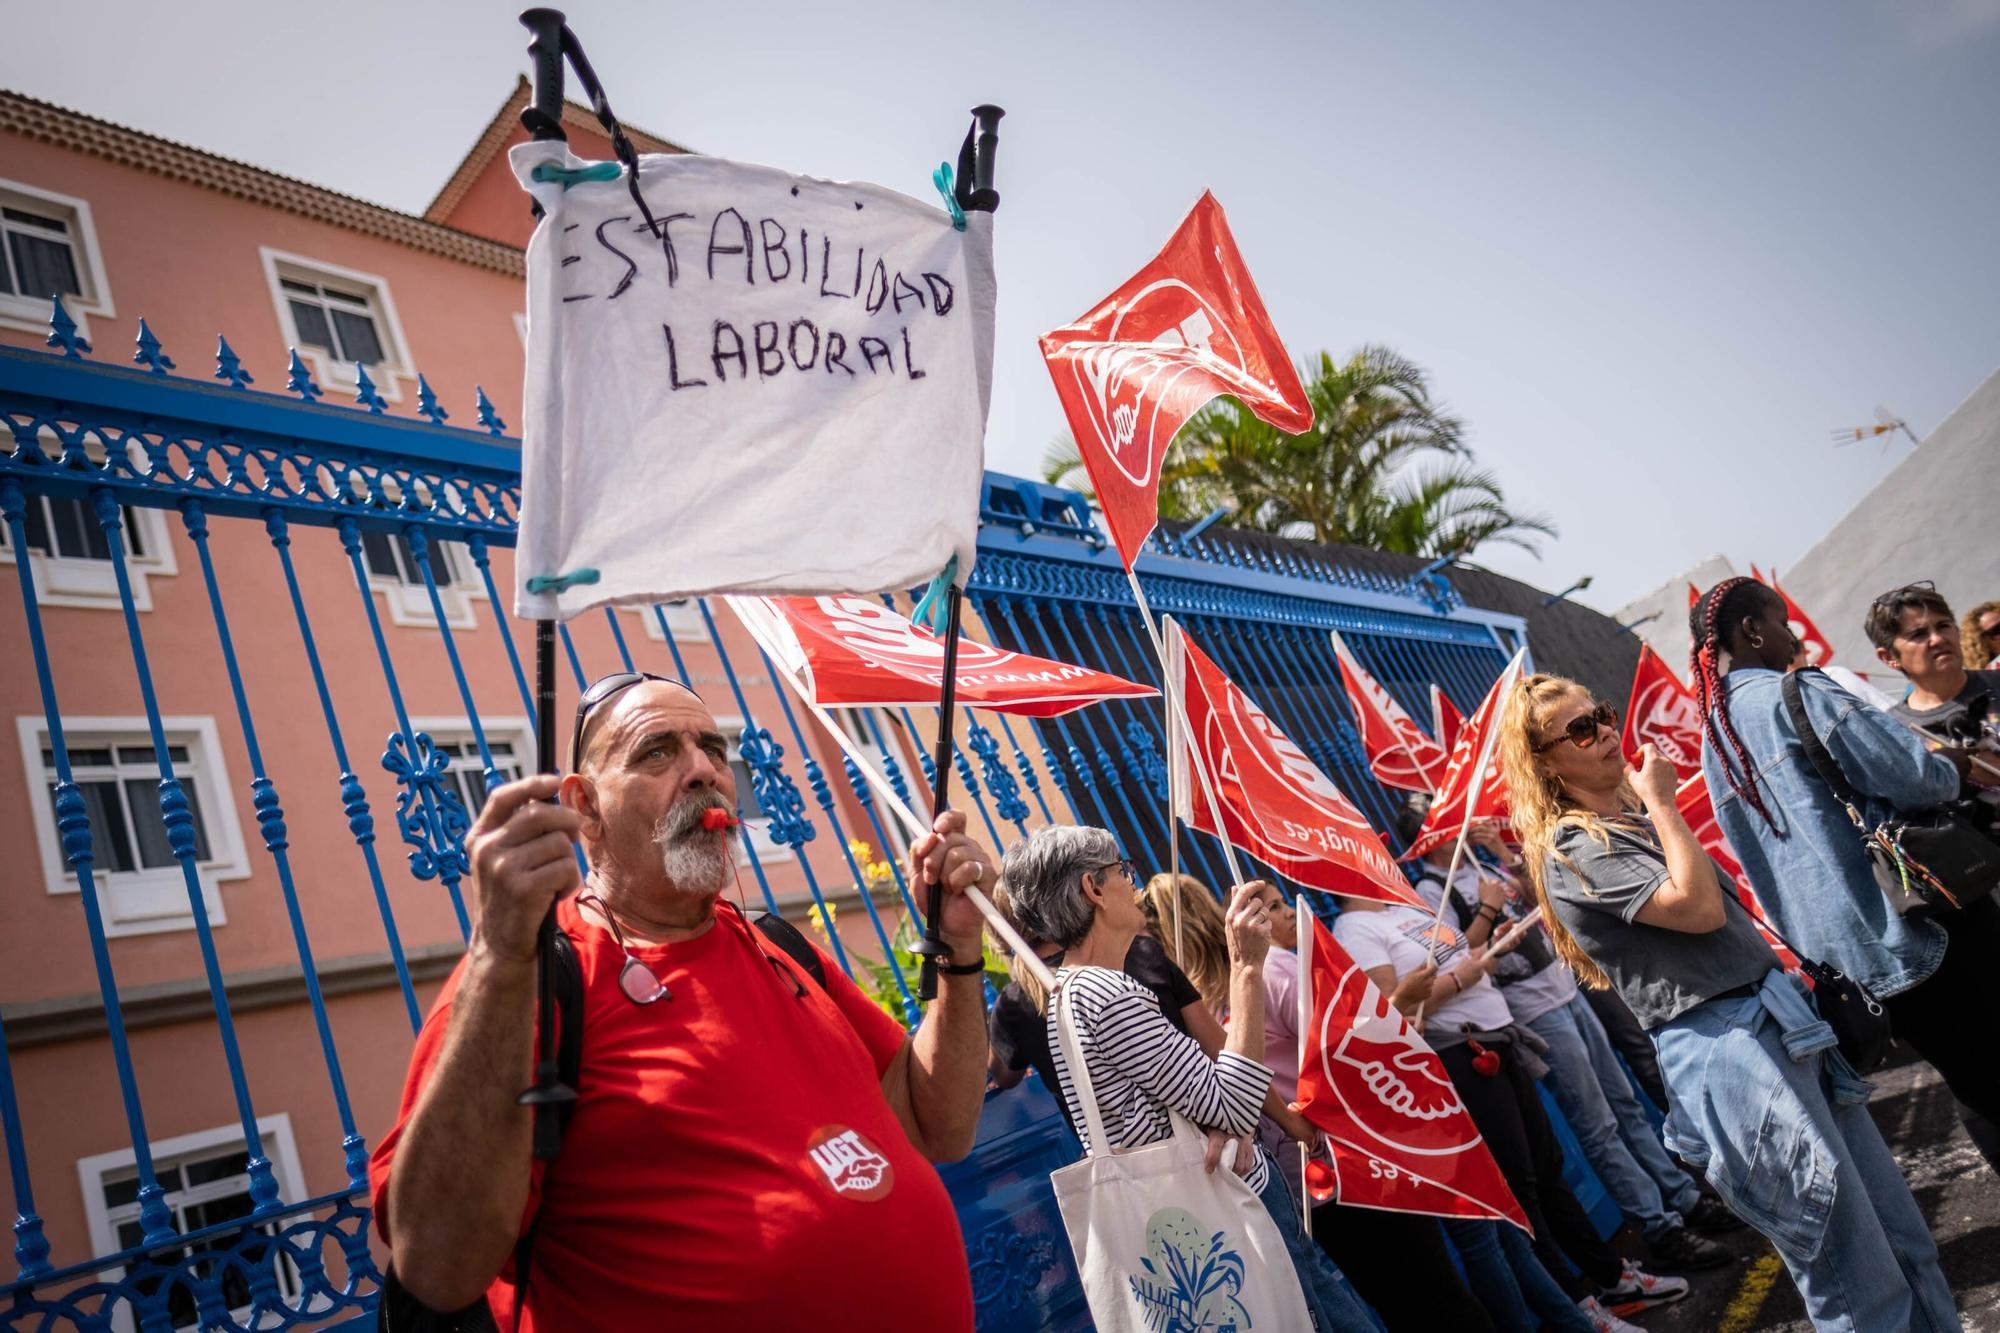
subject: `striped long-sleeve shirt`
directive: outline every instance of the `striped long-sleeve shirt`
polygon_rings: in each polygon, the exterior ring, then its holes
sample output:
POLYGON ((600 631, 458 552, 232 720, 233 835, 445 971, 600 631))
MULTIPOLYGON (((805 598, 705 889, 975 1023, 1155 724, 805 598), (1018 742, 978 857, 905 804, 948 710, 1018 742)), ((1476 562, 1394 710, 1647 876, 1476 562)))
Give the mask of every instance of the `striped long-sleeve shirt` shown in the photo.
MULTIPOLYGON (((1255 1134, 1272 1071, 1254 1059, 1225 1049, 1212 1061, 1193 1038, 1175 1028, 1162 1013, 1156 995, 1124 973, 1100 967, 1062 968, 1061 982, 1072 998, 1078 1039, 1113 1151, 1160 1143, 1172 1135, 1169 1107, 1200 1127, 1226 1130, 1238 1136, 1255 1134)), ((1058 1032, 1056 1003, 1050 1003, 1047 1016, 1048 1037, 1060 1091, 1087 1150, 1089 1132, 1058 1032)), ((1268 1177, 1262 1155, 1247 1180, 1253 1189, 1262 1190, 1268 1177)))

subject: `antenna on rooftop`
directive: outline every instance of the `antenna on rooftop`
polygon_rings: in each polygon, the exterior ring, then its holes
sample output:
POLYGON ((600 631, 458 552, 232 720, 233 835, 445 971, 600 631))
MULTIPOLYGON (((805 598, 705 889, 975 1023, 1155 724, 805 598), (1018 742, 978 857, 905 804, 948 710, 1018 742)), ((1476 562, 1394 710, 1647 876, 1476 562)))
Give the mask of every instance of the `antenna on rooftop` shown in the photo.
POLYGON ((1836 447, 1872 438, 1884 436, 1899 430, 1915 445, 1921 443, 1906 421, 1885 406, 1878 404, 1874 410, 1875 424, 1863 427, 1834 429, 1831 434, 1836 447))

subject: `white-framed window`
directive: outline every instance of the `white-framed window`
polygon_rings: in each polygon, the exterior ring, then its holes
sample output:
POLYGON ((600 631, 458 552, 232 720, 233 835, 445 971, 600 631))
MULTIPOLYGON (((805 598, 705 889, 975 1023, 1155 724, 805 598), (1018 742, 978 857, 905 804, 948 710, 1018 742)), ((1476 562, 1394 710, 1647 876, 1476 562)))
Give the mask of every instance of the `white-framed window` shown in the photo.
MULTIPOLYGON (((436 628, 436 618, 413 546, 405 534, 362 531, 362 557, 370 589, 381 594, 393 625, 436 628)), ((471 630, 478 624, 472 600, 485 600, 485 591, 470 558, 457 543, 431 538, 426 544, 427 561, 448 625, 455 630, 471 630)))
MULTIPOLYGON (((447 756, 446 779, 471 817, 476 818, 486 799, 484 768, 476 737, 466 718, 462 717, 412 717, 412 727, 430 736, 435 750, 447 756)), ((533 770, 535 736, 523 716, 481 716, 481 725, 493 763, 503 783, 518 780, 533 770)))
POLYGON ((697 602, 691 598, 656 604, 660 614, 654 614, 654 607, 632 608, 639 617, 647 638, 657 642, 665 642, 667 636, 661 632, 661 619, 665 621, 667 632, 675 642, 707 643, 709 639, 708 631, 697 602))
POLYGON ((11 180, 0 179, 0 327, 47 334, 52 313, 52 296, 61 295, 82 336, 90 337, 89 316, 115 314, 88 201, 11 180))
MULTIPOLYGON (((182 872, 169 847, 158 797, 160 773, 144 717, 65 717, 64 728, 72 777, 84 800, 92 838, 92 868, 106 935, 121 936, 190 929, 194 924, 182 872)), ((251 873, 215 723, 211 717, 163 717, 171 770, 180 781, 194 825, 199 876, 207 918, 214 927, 226 922, 218 885, 225 881, 245 879, 251 873)), ((44 719, 38 715, 16 719, 29 796, 49 894, 78 894, 79 880, 64 861, 54 813, 55 760, 44 719)))
MULTIPOLYGON (((43 605, 118 610, 121 605, 107 537, 88 499, 29 493, 25 498, 23 520, 28 556, 38 599, 43 605)), ((127 569, 136 610, 151 610, 150 577, 178 572, 164 510, 127 506, 123 508, 127 569)), ((0 521, 0 563, 15 563, 20 555, 13 547, 9 525, 0 521)))
POLYGON ((320 386, 352 391, 358 389, 357 361, 366 366, 377 390, 386 401, 401 401, 400 380, 415 378, 387 281, 379 276, 263 247, 260 252, 286 344, 308 361, 320 386))
MULTIPOLYGON (((152 1143, 154 1172, 177 1231, 185 1233, 248 1217, 252 1211, 247 1150, 241 1128, 233 1124, 152 1143)), ((84 1205, 95 1253, 110 1254, 132 1248, 143 1240, 135 1152, 127 1148, 79 1159, 77 1163, 84 1205)), ((294 1200, 304 1198, 303 1177, 287 1112, 258 1117, 257 1126, 262 1152, 271 1162, 281 1199, 294 1200)), ((237 1252, 252 1264, 270 1263, 278 1292, 289 1302, 300 1292, 300 1277, 279 1246, 251 1245, 237 1252)), ((192 1332, 200 1326, 191 1290, 178 1283, 167 1294, 171 1327, 192 1332)), ((251 1298, 245 1271, 223 1267, 224 1299, 239 1320, 248 1314, 251 1298)), ((240 1234, 225 1232, 219 1238, 181 1249, 229 1250, 240 1234)), ((118 1333, 130 1333, 134 1326, 128 1307, 112 1323, 118 1333)), ((261 1229, 274 1237, 282 1224, 272 1223, 261 1229)), ((125 1273, 119 1268, 106 1275, 114 1282, 125 1273)))

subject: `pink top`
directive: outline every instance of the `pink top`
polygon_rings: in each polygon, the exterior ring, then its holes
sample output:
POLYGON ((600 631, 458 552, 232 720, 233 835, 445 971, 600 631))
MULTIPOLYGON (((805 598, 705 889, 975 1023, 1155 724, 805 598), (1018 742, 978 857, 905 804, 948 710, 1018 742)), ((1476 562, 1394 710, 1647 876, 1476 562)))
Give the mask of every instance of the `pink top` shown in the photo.
POLYGON ((1266 1000, 1264 1064, 1274 1072, 1273 1086, 1288 1102, 1296 1097, 1299 1066, 1297 1009, 1300 980, 1298 956, 1293 951, 1273 945, 1266 956, 1263 974, 1266 1000))

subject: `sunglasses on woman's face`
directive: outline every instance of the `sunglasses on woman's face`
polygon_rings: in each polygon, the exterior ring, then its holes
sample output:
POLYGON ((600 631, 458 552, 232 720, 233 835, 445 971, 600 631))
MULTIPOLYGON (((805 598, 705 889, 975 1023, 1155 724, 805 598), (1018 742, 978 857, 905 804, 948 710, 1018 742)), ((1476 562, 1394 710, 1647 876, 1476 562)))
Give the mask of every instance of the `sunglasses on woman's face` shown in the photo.
POLYGON ((1600 729, 1615 729, 1618 718, 1617 710, 1609 703, 1599 702, 1591 711, 1573 718, 1557 736, 1533 747, 1533 753, 1544 753, 1565 739, 1580 749, 1586 749, 1596 743, 1600 729))

